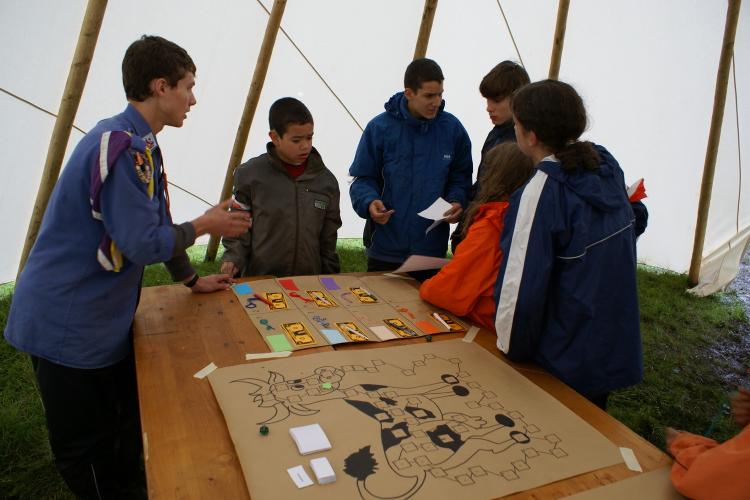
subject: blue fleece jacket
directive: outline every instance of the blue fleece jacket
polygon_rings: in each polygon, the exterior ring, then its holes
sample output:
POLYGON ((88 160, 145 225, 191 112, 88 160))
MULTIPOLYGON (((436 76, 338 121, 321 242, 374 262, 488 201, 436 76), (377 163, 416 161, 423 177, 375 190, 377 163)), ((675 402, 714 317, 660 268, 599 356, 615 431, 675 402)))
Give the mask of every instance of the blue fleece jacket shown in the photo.
POLYGON ((496 326, 498 347, 513 360, 534 360, 587 398, 641 382, 643 371, 636 276, 636 258, 633 211, 627 197, 623 173, 615 159, 602 147, 596 146, 602 160, 599 169, 564 171, 557 160, 546 159, 537 165, 536 173, 526 185, 512 195, 501 240, 504 258, 496 284, 495 296, 497 303, 496 326))
POLYGON ((447 249, 449 225, 444 223, 425 236, 425 231, 433 221, 417 216, 440 196, 450 202, 458 202, 465 208, 472 175, 471 144, 467 133, 457 118, 444 110, 444 102, 435 118, 429 120, 417 119, 409 113, 404 92, 398 92, 385 105, 385 111, 369 122, 360 140, 349 174, 355 178, 350 187, 352 206, 359 216, 365 219, 369 217, 368 206, 376 199, 382 200, 387 209, 395 209, 394 213, 385 225, 373 224, 372 244, 368 249, 368 256, 388 262, 402 262, 410 255, 444 256, 447 249))
POLYGON ((99 122, 77 145, 54 189, 37 239, 17 283, 5 333, 6 340, 17 349, 65 366, 88 369, 109 366, 123 359, 130 350, 129 331, 134 317, 144 265, 172 259, 175 243, 175 233, 165 206, 161 172, 161 156, 155 143, 153 176, 156 184, 154 198, 149 197, 147 179, 139 178, 134 161, 135 148, 140 144, 142 154, 145 143, 140 137, 156 141, 149 126, 135 108, 129 105, 123 113, 99 122), (102 221, 93 217, 90 199, 92 168, 98 168, 98 158, 103 151, 100 140, 105 131, 128 131, 134 135, 133 146, 118 156, 109 166, 109 173, 100 193, 102 221), (97 251, 105 233, 110 236, 124 256, 124 264, 120 272, 105 271, 97 257, 97 251))

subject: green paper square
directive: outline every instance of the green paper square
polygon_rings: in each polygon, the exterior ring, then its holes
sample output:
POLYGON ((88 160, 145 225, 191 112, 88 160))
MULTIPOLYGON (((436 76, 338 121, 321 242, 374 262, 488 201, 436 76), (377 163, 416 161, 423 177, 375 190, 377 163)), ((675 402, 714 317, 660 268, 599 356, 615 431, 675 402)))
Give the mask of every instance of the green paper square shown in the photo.
POLYGON ((288 351, 292 350, 292 347, 284 334, 278 334, 276 335, 270 335, 265 337, 266 340, 271 347, 273 351, 277 352, 288 351))
POLYGON ((325 390, 331 390, 332 388, 332 384, 327 382, 322 384, 322 388, 325 390))

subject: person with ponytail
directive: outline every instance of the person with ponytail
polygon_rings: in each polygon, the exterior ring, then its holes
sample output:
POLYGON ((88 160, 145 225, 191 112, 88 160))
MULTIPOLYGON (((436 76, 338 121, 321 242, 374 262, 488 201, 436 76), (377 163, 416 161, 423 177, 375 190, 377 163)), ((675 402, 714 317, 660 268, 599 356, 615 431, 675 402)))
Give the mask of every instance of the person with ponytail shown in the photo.
POLYGON ((440 270, 438 274, 424 282, 419 289, 421 298, 458 316, 464 316, 485 328, 493 329, 495 309, 494 290, 495 282, 502 258, 499 242, 503 227, 503 220, 511 193, 522 186, 533 174, 533 165, 530 159, 523 154, 514 142, 506 142, 493 148, 486 153, 479 192, 467 209, 459 244, 452 260, 440 270))
POLYGON ((511 196, 501 240, 501 250, 504 256, 495 285, 496 312, 495 321, 498 348, 514 361, 533 360, 604 410, 611 391, 638 383, 643 379, 643 369, 636 276, 636 216, 627 195, 623 172, 614 157, 602 146, 579 140, 587 125, 586 112, 581 98, 572 86, 562 82, 547 79, 521 88, 511 100, 518 147, 536 164, 535 173, 528 183, 511 196))

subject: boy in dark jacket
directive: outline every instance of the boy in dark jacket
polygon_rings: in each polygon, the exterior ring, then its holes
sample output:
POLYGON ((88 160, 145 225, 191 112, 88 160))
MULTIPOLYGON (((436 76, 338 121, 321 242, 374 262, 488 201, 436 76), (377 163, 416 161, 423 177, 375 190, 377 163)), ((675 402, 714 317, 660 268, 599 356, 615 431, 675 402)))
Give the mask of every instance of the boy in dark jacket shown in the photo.
POLYGON ((267 145, 267 152, 241 165, 234 173, 234 197, 237 205, 251 212, 253 221, 251 229, 240 237, 222 239, 225 250, 221 270, 226 274, 290 276, 338 273, 341 269, 336 251, 337 230, 341 226, 338 183, 334 175, 325 166, 320 155, 312 145, 314 125, 311 113, 303 103, 289 96, 274 102, 269 111, 270 141, 267 145))
MULTIPOLYGON (((530 83, 529 75, 522 66, 509 60, 505 60, 495 66, 482 80, 479 87, 480 94, 486 99, 486 110, 494 127, 489 133, 483 145, 481 152, 481 159, 478 167, 477 178, 469 193, 468 204, 472 201, 480 189, 480 180, 483 174, 485 154, 494 147, 505 142, 516 141, 510 103, 512 94, 521 87, 530 83)), ((462 240, 464 220, 462 218, 451 236, 451 249, 454 254, 456 247, 462 240)))
POLYGON ((442 224, 426 234, 431 221, 417 215, 440 197, 453 205, 444 215, 446 223, 457 223, 466 204, 472 174, 471 145, 468 135, 457 118, 444 110, 442 71, 435 61, 428 59, 416 59, 405 70, 404 91, 396 94, 385 104, 385 111, 370 121, 362 134, 349 174, 355 178, 350 187, 350 194, 352 205, 357 214, 368 221, 365 231, 369 272, 394 270, 411 254, 444 257, 447 250, 449 228, 448 224, 442 224))

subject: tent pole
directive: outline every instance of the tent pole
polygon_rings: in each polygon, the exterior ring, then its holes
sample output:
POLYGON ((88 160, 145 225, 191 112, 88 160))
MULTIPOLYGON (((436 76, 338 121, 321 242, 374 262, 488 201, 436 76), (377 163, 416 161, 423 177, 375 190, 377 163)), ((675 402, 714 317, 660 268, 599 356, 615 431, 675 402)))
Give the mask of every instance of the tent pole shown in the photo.
MULTIPOLYGON (((220 197, 220 201, 229 197, 232 192, 234 170, 239 165, 246 146, 251 126, 263 87, 275 43, 276 37, 279 30, 286 3, 286 0, 275 0, 268 20, 265 33, 255 67, 252 79, 230 157, 220 197)), ((207 246, 205 261, 209 262, 215 260, 219 244, 219 238, 212 235, 207 246)))
POLYGON ((717 74, 713 108, 703 172, 692 255, 688 277, 690 283, 693 287, 698 284, 711 196, 717 156, 725 107, 728 82, 741 3, 741 0, 728 0, 727 14, 724 35, 717 74))
POLYGON ((51 193, 57 181, 71 131, 87 78, 108 0, 88 0, 77 43, 50 141, 40 184, 29 223, 16 278, 20 276, 38 234, 51 193))
POLYGON ((553 41, 553 45, 548 76, 549 79, 557 80, 559 76, 559 73, 568 15, 570 0, 559 0, 556 27, 553 41))
POLYGON ((415 48, 414 57, 415 60, 425 57, 432 27, 438 0, 425 0, 424 8, 417 43, 415 48))

